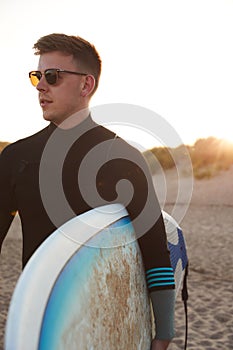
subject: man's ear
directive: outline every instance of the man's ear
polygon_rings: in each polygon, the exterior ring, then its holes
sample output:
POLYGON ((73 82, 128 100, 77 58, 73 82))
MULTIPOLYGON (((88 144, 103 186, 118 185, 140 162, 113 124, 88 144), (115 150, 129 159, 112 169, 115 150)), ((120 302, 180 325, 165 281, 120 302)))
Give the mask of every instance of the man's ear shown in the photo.
POLYGON ((85 97, 91 94, 93 91, 95 87, 95 79, 93 75, 87 75, 86 77, 85 75, 85 80, 84 80, 81 92, 81 96, 84 97, 85 97))

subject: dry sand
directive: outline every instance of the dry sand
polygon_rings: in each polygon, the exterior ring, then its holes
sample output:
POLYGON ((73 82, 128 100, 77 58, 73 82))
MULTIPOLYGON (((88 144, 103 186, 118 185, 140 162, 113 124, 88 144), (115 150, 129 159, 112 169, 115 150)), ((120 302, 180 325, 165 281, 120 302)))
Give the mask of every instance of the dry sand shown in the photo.
MULTIPOLYGON (((228 350, 233 349, 233 166, 229 171, 223 172, 217 176, 210 179, 200 180, 195 180, 193 190, 192 199, 185 216, 180 225, 183 230, 188 248, 189 262, 189 272, 188 283, 189 291, 188 310, 189 320, 188 349, 193 350, 228 350)), ((174 200, 177 194, 177 178, 176 174, 173 170, 166 173, 167 193, 166 204, 164 209, 169 212, 172 212, 176 206, 186 209, 187 203, 181 199, 178 203, 174 200)), ((183 349, 185 324, 183 306, 182 302, 178 300, 176 314, 176 336, 168 350, 174 350, 183 349)), ((178 180, 183 182, 183 189, 188 181, 187 177, 178 180)))
MULTIPOLYGON (((224 172, 209 180, 195 180, 192 199, 187 211, 181 223, 184 232, 188 250, 190 265, 188 282, 189 290, 188 310, 189 320, 188 350, 228 350, 233 349, 233 222, 233 188, 232 184, 233 174, 233 167, 228 171, 224 172)), ((0 350, 3 350, 3 336, 6 317, 11 295, 20 272, 21 246, 20 225, 17 217, 5 242, 1 258, 0 269, 0 350)), ((175 170, 166 171, 167 195, 164 208, 168 213, 172 213, 175 207, 186 210, 188 202, 182 195, 176 201, 177 191, 177 179, 175 170)), ((176 312, 176 336, 170 345, 169 350, 183 349, 185 327, 183 305, 179 297, 176 312)), ((190 186, 190 178, 186 175, 179 178, 183 185, 183 192, 185 192, 185 186, 190 186)), ((159 198, 163 198, 163 193, 158 191, 159 198)))

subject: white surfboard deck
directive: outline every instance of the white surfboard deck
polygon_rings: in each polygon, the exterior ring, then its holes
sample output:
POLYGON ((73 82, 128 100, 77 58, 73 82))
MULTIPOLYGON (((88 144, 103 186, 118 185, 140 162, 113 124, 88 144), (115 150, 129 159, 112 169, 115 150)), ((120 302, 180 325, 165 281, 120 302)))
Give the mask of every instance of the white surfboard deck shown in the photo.
MULTIPOLYGON (((15 289, 10 306, 7 322, 5 341, 5 350, 91 350, 95 349, 108 350, 128 349, 149 350, 151 341, 152 332, 151 313, 140 250, 127 212, 122 205, 115 204, 94 209, 75 218, 66 223, 48 237, 32 256, 22 273, 15 289)), ((168 239, 175 248, 179 242, 177 231, 178 224, 167 214, 163 212, 168 239)), ((175 277, 178 291, 182 278, 183 271, 181 259, 176 259, 175 277)))

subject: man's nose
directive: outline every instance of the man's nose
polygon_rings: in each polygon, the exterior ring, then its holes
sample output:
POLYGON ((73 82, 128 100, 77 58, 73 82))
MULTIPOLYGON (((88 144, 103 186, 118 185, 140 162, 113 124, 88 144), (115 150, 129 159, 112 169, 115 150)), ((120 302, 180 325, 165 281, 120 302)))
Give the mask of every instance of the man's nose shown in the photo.
POLYGON ((44 75, 43 74, 36 87, 36 89, 39 91, 44 91, 48 90, 48 85, 50 84, 48 84, 44 75))

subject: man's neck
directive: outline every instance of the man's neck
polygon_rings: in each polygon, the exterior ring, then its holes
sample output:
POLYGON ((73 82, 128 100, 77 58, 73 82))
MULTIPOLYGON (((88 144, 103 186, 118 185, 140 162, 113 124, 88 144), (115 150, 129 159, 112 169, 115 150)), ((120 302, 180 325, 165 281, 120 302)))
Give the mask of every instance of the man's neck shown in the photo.
POLYGON ((66 118, 63 122, 58 125, 57 124, 58 128, 63 129, 65 130, 70 129, 78 125, 86 119, 90 113, 90 111, 88 107, 77 112, 66 118))

